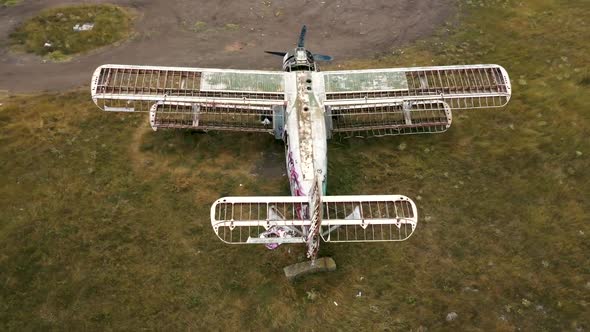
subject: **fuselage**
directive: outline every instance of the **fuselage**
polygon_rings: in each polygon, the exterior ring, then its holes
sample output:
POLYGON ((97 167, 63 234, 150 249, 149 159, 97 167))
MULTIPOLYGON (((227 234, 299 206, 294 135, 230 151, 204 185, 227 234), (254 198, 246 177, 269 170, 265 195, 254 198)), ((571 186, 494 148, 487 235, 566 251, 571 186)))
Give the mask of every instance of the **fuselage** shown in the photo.
POLYGON ((292 196, 308 196, 315 181, 319 181, 322 189, 322 193, 326 194, 327 178, 327 132, 323 102, 318 96, 318 89, 321 85, 314 81, 314 72, 318 71, 318 67, 313 61, 309 52, 301 48, 296 48, 293 54, 285 55, 283 68, 292 73, 286 83, 288 86, 287 91, 292 91, 287 95, 284 139, 286 146, 286 156, 287 174, 289 178, 292 196))

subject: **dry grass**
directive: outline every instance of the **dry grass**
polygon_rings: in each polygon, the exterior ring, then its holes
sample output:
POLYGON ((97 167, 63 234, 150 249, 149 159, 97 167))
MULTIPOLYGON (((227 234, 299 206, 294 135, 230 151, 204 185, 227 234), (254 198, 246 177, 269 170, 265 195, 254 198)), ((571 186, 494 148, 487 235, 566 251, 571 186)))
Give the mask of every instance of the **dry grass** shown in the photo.
POLYGON ((304 247, 286 245, 275 251, 249 246, 227 246, 216 240, 208 221, 209 202, 222 195, 288 194, 286 179, 256 175, 261 151, 282 153, 284 147, 269 135, 174 132, 148 132, 144 117, 131 114, 106 114, 96 111, 86 91, 42 96, 2 97, 0 109, 0 221, 0 330, 60 329, 186 329, 267 330, 271 329, 416 330, 421 326, 433 330, 573 330, 590 328, 590 226, 589 222, 590 100, 587 90, 590 10, 584 1, 485 1, 463 6, 461 26, 405 50, 403 54, 368 62, 350 63, 350 67, 476 63, 500 63, 508 69, 514 84, 513 100, 505 111, 463 112, 457 116, 447 134, 329 142, 329 194, 401 193, 416 199, 420 214, 419 228, 409 241, 399 244, 323 244, 320 254, 333 256, 340 267, 336 273, 312 276, 292 284, 285 280, 281 267, 304 258, 304 247), (444 320, 451 310, 459 315, 454 322, 444 320))

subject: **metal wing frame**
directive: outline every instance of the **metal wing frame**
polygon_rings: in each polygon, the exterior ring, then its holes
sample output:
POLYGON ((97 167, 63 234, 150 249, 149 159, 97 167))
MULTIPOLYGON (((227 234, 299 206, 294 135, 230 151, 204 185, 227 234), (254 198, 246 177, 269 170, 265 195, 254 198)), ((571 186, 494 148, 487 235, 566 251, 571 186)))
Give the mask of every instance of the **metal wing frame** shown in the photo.
POLYGON ((510 99, 512 90, 509 77, 505 69, 498 65, 468 65, 464 66, 445 66, 343 71, 323 72, 318 78, 322 80, 324 90, 322 97, 326 110, 327 122, 331 127, 333 133, 344 137, 359 136, 365 137, 425 133, 438 133, 446 131, 450 127, 452 120, 451 110, 495 108, 504 107, 510 99))
MULTIPOLYGON (((219 239, 229 244, 278 243, 307 243, 307 230, 313 223, 305 214, 309 206, 309 196, 263 196, 261 197, 225 197, 218 200, 212 205, 210 214, 212 227, 219 239), (274 227, 287 228, 293 236, 279 238, 261 239, 261 235, 274 227)), ((322 196, 322 214, 319 233, 324 242, 369 242, 404 241, 412 235, 417 225, 418 215, 415 203, 404 195, 356 195, 354 196, 322 196)))
POLYGON ((105 65, 98 68, 93 75, 91 91, 93 100, 101 110, 121 112, 150 112, 150 124, 154 130, 161 128, 174 128, 208 130, 221 130, 275 133, 282 129, 285 100, 283 72, 169 67, 112 65, 105 65))

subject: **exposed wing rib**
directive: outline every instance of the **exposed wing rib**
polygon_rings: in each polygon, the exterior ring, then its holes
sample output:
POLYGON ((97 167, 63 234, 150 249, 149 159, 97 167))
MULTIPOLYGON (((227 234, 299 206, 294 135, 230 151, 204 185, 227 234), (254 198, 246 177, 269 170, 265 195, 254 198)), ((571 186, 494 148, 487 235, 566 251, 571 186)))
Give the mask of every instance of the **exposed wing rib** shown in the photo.
MULTIPOLYGON (((412 235, 417 225, 418 215, 415 203, 407 197, 400 195, 357 195, 353 196, 322 196, 322 220, 319 233, 325 242, 351 242, 404 241, 412 235)), ((212 227, 219 238, 224 242, 232 244, 288 243, 303 243, 307 241, 300 229, 311 226, 311 220, 301 217, 309 207, 308 197, 302 196, 280 197, 225 197, 218 200, 212 205, 210 213, 212 227), (274 227, 279 227, 289 230, 290 237, 264 238, 261 234, 274 227)))
POLYGON ((109 65, 98 67, 94 74, 91 83, 92 98, 99 108, 108 111, 129 111, 148 112, 156 102, 189 103, 196 104, 203 103, 236 104, 245 107, 265 105, 275 105, 284 103, 284 72, 237 70, 230 70, 172 67, 109 65))
POLYGON ((282 116, 280 109, 285 104, 284 72, 208 69, 172 67, 105 65, 96 69, 92 79, 92 98, 99 108, 106 111, 137 112, 150 112, 150 123, 153 129, 162 128, 187 128, 209 130, 222 130, 264 132, 273 133, 273 126, 282 126, 282 118, 280 123, 275 122, 278 116, 282 116))
POLYGON ((468 65, 466 66, 448 66, 344 71, 324 72, 325 102, 328 106, 391 102, 395 100, 401 101, 422 100, 441 100, 449 104, 452 109, 464 109, 502 107, 509 101, 511 94, 511 87, 508 75, 505 69, 498 65, 468 65))
POLYGON ((272 106, 265 105, 244 107, 243 105, 231 104, 201 103, 181 103, 159 102, 153 105, 150 111, 150 124, 154 130, 163 128, 214 130, 241 131, 250 132, 264 132, 273 133, 273 125, 281 125, 282 123, 282 110, 272 106))
POLYGON ((336 106, 329 107, 327 123, 331 124, 332 132, 341 134, 346 137, 359 136, 366 136, 370 137, 379 136, 445 132, 449 128, 452 122, 452 114, 449 105, 445 102, 438 100, 413 101, 376 104, 367 104, 336 106))

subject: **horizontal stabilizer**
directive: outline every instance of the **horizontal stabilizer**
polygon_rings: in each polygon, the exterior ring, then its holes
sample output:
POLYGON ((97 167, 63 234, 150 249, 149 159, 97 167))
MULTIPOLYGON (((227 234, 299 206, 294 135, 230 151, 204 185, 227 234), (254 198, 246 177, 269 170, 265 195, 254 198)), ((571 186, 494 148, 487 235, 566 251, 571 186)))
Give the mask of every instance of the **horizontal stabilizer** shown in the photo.
MULTIPOLYGON (((211 224, 218 237, 224 242, 234 244, 261 243, 298 243, 304 238, 311 222, 307 216, 309 196, 269 196, 267 197, 225 197, 218 200, 211 206, 211 224), (285 237, 261 238, 261 234, 278 227, 287 231, 289 235, 285 237)), ((362 242, 385 241, 403 241, 411 236, 417 225, 417 209, 413 201, 402 195, 358 195, 354 196, 322 196, 322 219, 320 231, 321 238, 327 242, 362 242)))

